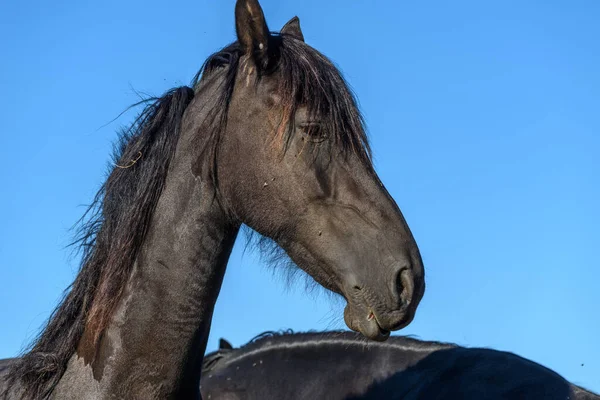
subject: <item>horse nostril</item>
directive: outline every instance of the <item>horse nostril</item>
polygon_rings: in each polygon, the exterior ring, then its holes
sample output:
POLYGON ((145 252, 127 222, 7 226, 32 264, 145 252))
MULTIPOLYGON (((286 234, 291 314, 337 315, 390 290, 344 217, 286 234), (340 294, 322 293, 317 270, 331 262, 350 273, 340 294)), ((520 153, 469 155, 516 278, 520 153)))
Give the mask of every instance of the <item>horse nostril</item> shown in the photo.
POLYGON ((405 267, 400 269, 396 276, 395 283, 393 290, 393 296, 395 303, 402 308, 406 307, 410 304, 413 292, 414 292, 414 285, 413 276, 411 270, 407 267, 405 267))
POLYGON ((413 274, 411 270, 407 268, 408 269, 403 269, 399 275, 400 277, 400 284, 402 289, 400 297, 401 298, 402 306, 407 307, 411 302, 414 291, 414 278, 413 274))

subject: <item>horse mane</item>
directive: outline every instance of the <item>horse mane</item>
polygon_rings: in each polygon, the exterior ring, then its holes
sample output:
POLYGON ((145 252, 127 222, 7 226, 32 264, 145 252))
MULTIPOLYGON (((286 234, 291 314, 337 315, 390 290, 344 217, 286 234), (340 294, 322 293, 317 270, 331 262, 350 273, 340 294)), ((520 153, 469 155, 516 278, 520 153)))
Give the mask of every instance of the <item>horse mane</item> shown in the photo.
MULTIPOLYGON (((173 89, 159 98, 151 98, 137 104, 147 104, 130 127, 120 132, 108 176, 80 221, 75 243, 83 253, 79 273, 51 315, 45 327, 8 373, 9 388, 18 381, 22 385, 24 398, 35 399, 48 397, 60 380, 84 333, 87 345, 95 347, 108 324, 130 275, 138 252, 144 241, 154 210, 163 188, 169 165, 177 144, 184 112, 207 77, 217 70, 224 70, 224 77, 207 121, 211 128, 206 133, 205 157, 211 157, 211 175, 218 189, 216 164, 220 138, 225 131, 229 107, 243 54, 238 43, 234 42, 209 57, 193 80, 192 86, 173 89)), ((270 43, 272 61, 268 70, 257 74, 256 85, 265 76, 276 73, 280 76, 276 90, 280 97, 283 114, 275 141, 285 149, 295 131, 292 117, 300 106, 306 106, 309 116, 319 119, 323 129, 331 135, 330 139, 339 150, 355 153, 369 171, 373 171, 370 149, 362 115, 359 111, 356 98, 335 65, 318 51, 291 36, 273 33, 270 43)), ((261 237, 259 246, 262 251, 271 253, 269 259, 276 262, 287 258, 271 239, 261 237)))
POLYGON ((130 127, 121 131, 113 152, 113 161, 108 176, 80 221, 75 242, 82 254, 81 266, 77 277, 64 294, 62 300, 52 313, 44 329, 21 358, 17 359, 9 374, 9 387, 18 380, 24 388, 23 398, 38 399, 48 397, 61 378, 71 357, 84 333, 89 334, 94 345, 99 340, 120 298, 135 261, 139 249, 145 238, 154 210, 163 188, 169 165, 177 143, 184 111, 194 96, 194 90, 185 86, 171 90, 159 98, 151 98, 137 104, 147 103, 145 107, 130 127))

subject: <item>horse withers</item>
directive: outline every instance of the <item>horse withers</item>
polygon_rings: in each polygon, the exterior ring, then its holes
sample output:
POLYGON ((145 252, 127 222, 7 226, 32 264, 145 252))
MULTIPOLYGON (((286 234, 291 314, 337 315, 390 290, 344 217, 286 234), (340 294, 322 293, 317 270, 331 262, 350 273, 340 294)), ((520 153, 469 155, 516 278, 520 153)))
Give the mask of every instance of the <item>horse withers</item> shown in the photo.
POLYGON ((243 347, 235 349, 225 340, 221 338, 220 349, 205 356, 201 384, 201 391, 205 399, 222 400, 404 400, 600 400, 599 396, 570 383, 556 373, 536 363, 511 353, 483 348, 466 348, 451 344, 417 340, 406 337, 392 336, 384 343, 368 342, 358 335, 350 332, 320 332, 296 334, 269 332, 259 336, 243 347))
POLYGON ((82 225, 80 240, 84 253, 81 268, 69 290, 30 349, 10 365, 0 383, 6 397, 22 399, 61 398, 197 398, 202 361, 214 306, 232 247, 243 223, 283 248, 290 258, 322 285, 342 295, 348 302, 343 316, 348 326, 374 340, 385 340, 390 332, 410 324, 424 291, 424 270, 417 245, 400 211, 374 171, 362 119, 355 100, 339 71, 327 58, 304 42, 298 19, 294 17, 278 34, 270 33, 257 0, 238 0, 235 7, 237 41, 209 57, 191 87, 177 88, 150 103, 120 141, 112 168, 82 225))

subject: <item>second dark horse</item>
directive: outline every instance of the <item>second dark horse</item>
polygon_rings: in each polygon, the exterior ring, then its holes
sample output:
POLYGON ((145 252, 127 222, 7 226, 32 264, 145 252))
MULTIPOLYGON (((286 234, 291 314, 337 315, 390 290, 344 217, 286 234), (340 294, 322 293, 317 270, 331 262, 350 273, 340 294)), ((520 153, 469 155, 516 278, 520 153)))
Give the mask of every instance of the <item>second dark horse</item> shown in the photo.
POLYGON ((508 352, 482 348, 467 348, 445 343, 417 340, 405 337, 392 337, 385 343, 369 343, 354 332, 317 332, 300 334, 263 334, 237 350, 221 339, 221 349, 206 356, 201 387, 204 397, 213 400, 417 400, 600 400, 599 396, 570 383, 558 374, 536 363, 508 352))

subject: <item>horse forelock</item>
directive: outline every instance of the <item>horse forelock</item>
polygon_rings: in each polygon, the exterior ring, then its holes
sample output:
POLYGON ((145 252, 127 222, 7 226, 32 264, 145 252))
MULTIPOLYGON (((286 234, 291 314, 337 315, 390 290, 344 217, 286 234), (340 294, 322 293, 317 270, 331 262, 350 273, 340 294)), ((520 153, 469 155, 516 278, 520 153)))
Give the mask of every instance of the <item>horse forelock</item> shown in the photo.
MULTIPOLYGON (((255 84, 260 84, 265 76, 276 77, 276 84, 273 90, 280 100, 281 115, 277 116, 279 123, 273 142, 284 150, 294 134, 293 118, 299 107, 305 107, 309 116, 319 121, 336 147, 344 152, 352 152, 371 170, 371 151, 364 121, 355 96, 339 69, 324 55, 307 44, 288 35, 273 34, 269 44, 272 61, 267 69, 253 74, 255 84)), ((225 80, 217 96, 215 111, 211 116, 212 129, 211 136, 218 136, 224 132, 227 121, 226 117, 233 94, 237 76, 246 60, 237 41, 209 56, 192 82, 193 88, 198 88, 207 77, 217 70, 227 69, 225 80)), ((211 140, 214 147, 217 140, 211 140)))

